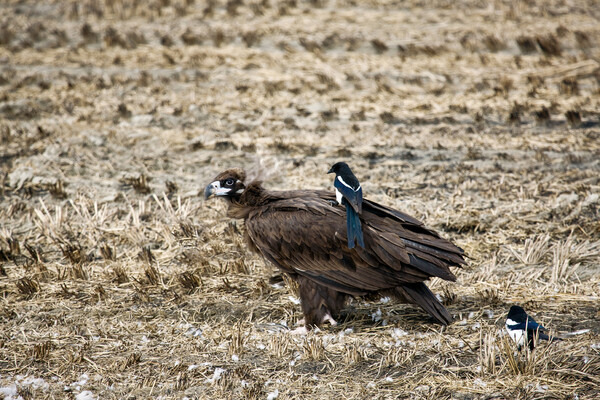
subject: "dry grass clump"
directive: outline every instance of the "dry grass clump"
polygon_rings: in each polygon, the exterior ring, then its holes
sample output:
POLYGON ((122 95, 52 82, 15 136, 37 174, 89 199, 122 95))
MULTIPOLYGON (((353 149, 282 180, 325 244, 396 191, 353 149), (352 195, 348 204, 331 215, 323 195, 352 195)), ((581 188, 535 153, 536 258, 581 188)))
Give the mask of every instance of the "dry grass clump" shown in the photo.
POLYGON ((570 4, 527 2, 514 7, 498 2, 480 9, 464 2, 440 5, 408 2, 400 9, 389 2, 213 1, 69 1, 46 3, 10 0, 2 7, 6 17, 0 24, 0 320, 0 392, 8 398, 271 398, 567 398, 594 399, 599 396, 600 192, 598 177, 597 22, 570 4), (455 284, 434 279, 429 283, 456 319, 448 328, 435 325, 420 309, 383 299, 351 300, 334 327, 326 326, 303 337, 289 334, 302 317, 295 283, 246 248, 243 223, 226 218, 226 206, 218 201, 202 202, 202 188, 222 169, 238 165, 276 189, 331 188, 328 166, 342 159, 350 163, 361 180, 365 196, 411 214, 463 247, 470 258, 455 284), (534 351, 517 352, 503 330, 505 314, 511 304, 520 304, 563 341, 542 344, 534 351))

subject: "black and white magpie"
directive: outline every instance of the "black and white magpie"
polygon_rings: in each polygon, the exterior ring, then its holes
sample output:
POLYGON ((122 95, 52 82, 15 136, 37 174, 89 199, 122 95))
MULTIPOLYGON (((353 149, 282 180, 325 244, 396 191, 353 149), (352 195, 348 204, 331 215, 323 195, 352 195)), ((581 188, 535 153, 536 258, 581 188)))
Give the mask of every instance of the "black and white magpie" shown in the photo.
POLYGON ((525 312, 523 308, 519 306, 513 305, 509 310, 506 321, 506 328, 510 336, 516 342, 519 351, 526 342, 532 351, 535 347, 536 337, 543 340, 555 341, 555 338, 544 333, 546 329, 525 312))
POLYGON ((343 162, 336 162, 327 173, 335 173, 334 186, 336 190, 336 197, 338 204, 346 206, 347 221, 348 248, 355 248, 355 243, 364 248, 364 242, 360 218, 359 216, 362 212, 362 200, 363 202, 362 189, 360 183, 347 164, 343 162))

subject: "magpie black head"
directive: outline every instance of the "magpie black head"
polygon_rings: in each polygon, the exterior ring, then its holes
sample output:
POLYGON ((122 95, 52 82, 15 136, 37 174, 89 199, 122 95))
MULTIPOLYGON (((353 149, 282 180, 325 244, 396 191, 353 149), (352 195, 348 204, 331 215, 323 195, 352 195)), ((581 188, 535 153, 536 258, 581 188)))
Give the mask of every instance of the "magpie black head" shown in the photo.
POLYGON ((527 318, 527 314, 522 307, 514 305, 512 305, 508 313, 507 318, 513 321, 518 323, 522 323, 526 322, 527 318))
POLYGON ((351 174, 353 174, 352 173, 349 166, 344 162, 337 162, 332 166, 328 172, 328 174, 331 173, 335 173, 336 175, 351 174))

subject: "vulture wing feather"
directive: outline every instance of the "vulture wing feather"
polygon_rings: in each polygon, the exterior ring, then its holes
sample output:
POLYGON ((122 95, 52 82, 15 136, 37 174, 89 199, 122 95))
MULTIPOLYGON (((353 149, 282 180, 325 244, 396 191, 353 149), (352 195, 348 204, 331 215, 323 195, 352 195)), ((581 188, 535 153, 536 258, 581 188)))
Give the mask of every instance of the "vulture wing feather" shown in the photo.
POLYGON ((366 292, 392 288, 402 284, 419 282, 435 276, 450 280, 456 280, 448 266, 457 266, 463 263, 462 250, 436 235, 432 235, 419 223, 415 224, 410 217, 387 212, 387 208, 368 201, 363 209, 365 248, 347 249, 346 222, 344 207, 332 205, 333 195, 327 192, 311 191, 277 192, 257 212, 251 212, 246 222, 249 237, 264 256, 285 271, 297 273, 332 288, 349 294, 360 295, 366 292))

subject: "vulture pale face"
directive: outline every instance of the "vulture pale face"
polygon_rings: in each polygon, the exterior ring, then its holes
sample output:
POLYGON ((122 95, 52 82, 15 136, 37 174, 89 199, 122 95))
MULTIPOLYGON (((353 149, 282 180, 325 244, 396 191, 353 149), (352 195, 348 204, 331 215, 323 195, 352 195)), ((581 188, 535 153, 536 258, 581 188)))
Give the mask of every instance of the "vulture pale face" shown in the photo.
POLYGON ((223 197, 229 200, 238 200, 245 189, 244 181, 246 177, 244 171, 240 169, 230 169, 221 173, 215 177, 213 182, 208 185, 205 189, 204 194, 205 200, 213 196, 218 196, 223 197))

